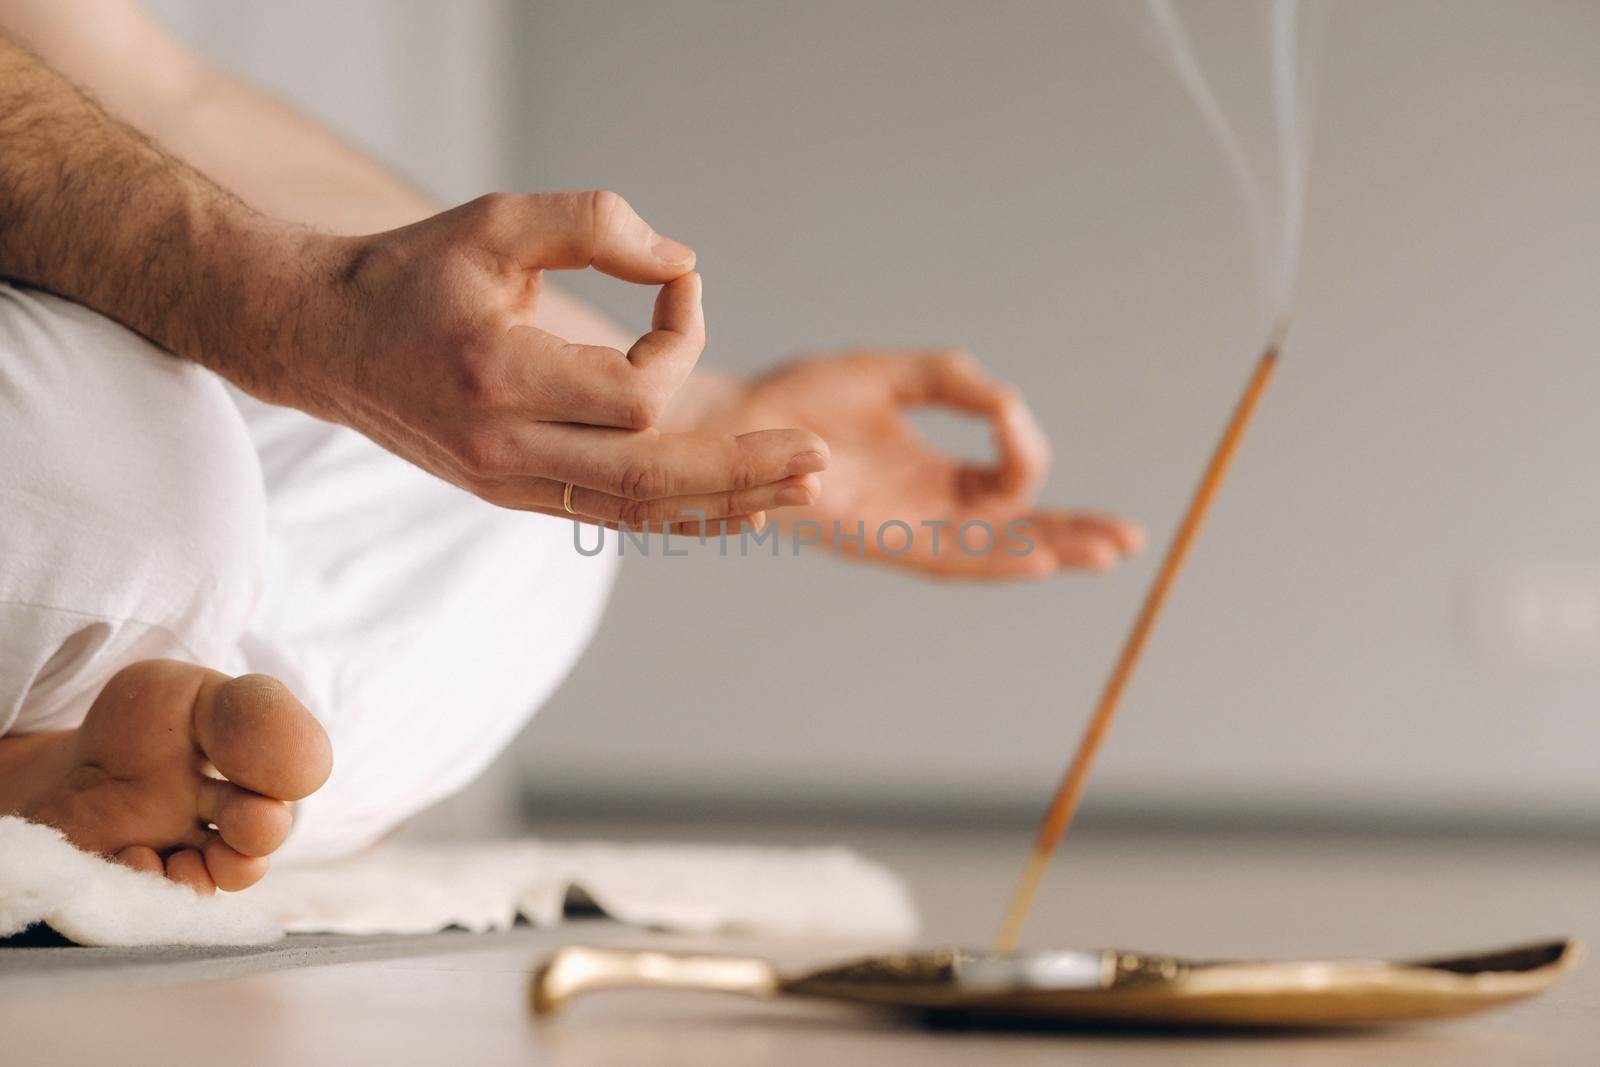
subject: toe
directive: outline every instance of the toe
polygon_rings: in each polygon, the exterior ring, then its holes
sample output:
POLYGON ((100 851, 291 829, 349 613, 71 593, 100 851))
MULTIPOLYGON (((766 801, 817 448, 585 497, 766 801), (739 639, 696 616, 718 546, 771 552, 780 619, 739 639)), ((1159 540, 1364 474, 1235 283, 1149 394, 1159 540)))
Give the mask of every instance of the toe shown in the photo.
POLYGON ((209 872, 205 861, 200 852, 193 849, 184 849, 172 853, 166 858, 165 871, 168 879, 179 884, 187 886, 202 895, 213 895, 217 887, 209 872))
POLYGON ((164 873, 163 863, 158 853, 150 847, 141 845, 126 846, 113 856, 116 862, 137 870, 160 875, 164 873))
POLYGON ((204 864, 216 888, 230 892, 239 891, 255 884, 266 873, 269 863, 267 859, 246 856, 236 851, 218 838, 213 838, 203 849, 204 864))
POLYGON ((194 725, 199 747, 223 776, 246 789, 278 800, 296 800, 311 794, 325 782, 332 767, 331 745, 319 723, 280 681, 263 675, 246 675, 231 680, 203 685, 195 703, 194 725))
POLYGON ((248 791, 228 782, 208 778, 201 785, 198 816, 203 823, 215 826, 222 840, 234 850, 248 857, 263 857, 273 852, 283 843, 292 825, 292 813, 286 803, 248 791))

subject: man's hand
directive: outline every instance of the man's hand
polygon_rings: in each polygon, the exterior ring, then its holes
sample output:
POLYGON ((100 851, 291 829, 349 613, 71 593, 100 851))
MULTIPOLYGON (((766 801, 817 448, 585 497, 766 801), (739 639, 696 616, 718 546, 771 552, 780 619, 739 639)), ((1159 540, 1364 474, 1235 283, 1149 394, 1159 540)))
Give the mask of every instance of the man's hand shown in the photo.
POLYGON ((365 238, 332 237, 260 215, 105 111, 32 56, 0 35, 0 277, 56 292, 116 319, 182 357, 204 364, 259 398, 347 424, 427 470, 501 505, 564 514, 564 485, 579 516, 605 523, 739 522, 785 502, 814 497, 828 448, 810 431, 663 434, 649 428, 692 368, 705 339, 692 251, 657 235, 614 193, 489 197, 401 229, 365 238), (626 280, 660 286, 653 329, 628 351, 570 344, 533 326, 542 270, 592 266, 626 280))
MULTIPOLYGON (((1141 547, 1143 536, 1134 524, 1106 515, 1034 507, 1035 497, 1047 471, 1050 450, 1044 436, 1016 391, 992 380, 971 357, 959 352, 858 350, 805 358, 749 383, 708 417, 707 424, 726 431, 760 425, 797 425, 813 430, 827 440, 833 450, 826 491, 812 507, 784 512, 783 522, 815 521, 822 529, 823 544, 833 544, 837 525, 852 538, 860 522, 866 531, 858 549, 874 559, 941 577, 994 580, 1044 577, 1068 569, 1106 570, 1141 547), (972 466, 940 452, 919 435, 906 417, 910 408, 940 406, 985 419, 992 425, 999 458, 993 466, 972 466), (987 536, 977 527, 969 531, 967 552, 957 540, 962 524, 977 519, 992 528, 996 540, 982 552, 987 536), (1029 552, 1006 532, 1020 519, 1033 546, 1029 552), (903 529, 887 527, 880 547, 876 531, 896 519, 911 528, 910 549, 903 529)), ((837 546, 845 557, 858 551, 855 541, 837 546)))
POLYGON ((501 506, 563 515, 564 484, 573 482, 572 508, 590 522, 662 525, 746 517, 815 496, 828 448, 815 433, 796 429, 760 429, 745 433, 662 433, 654 429, 705 345, 700 283, 690 248, 656 233, 615 193, 531 195, 492 195, 405 228, 369 238, 320 240, 308 255, 335 257, 329 290, 311 295, 302 333, 246 385, 269 401, 287 403, 356 428, 416 464, 501 506), (628 282, 659 286, 652 328, 627 351, 570 342, 535 327, 542 270, 591 267, 628 282), (306 346, 323 358, 305 359, 306 346))

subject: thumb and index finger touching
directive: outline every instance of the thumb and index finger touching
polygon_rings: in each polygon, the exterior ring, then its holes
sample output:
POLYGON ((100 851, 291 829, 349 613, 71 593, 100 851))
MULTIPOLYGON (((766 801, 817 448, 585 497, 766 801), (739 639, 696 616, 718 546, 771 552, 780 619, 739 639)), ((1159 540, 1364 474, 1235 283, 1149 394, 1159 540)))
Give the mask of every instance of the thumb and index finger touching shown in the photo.
POLYGON ((589 421, 588 411, 596 411, 595 422, 604 425, 633 425, 639 423, 640 395, 655 396, 657 403, 642 405, 647 414, 659 414, 663 399, 677 392, 696 364, 706 341, 700 276, 693 272, 695 254, 690 247, 657 232, 619 195, 605 191, 514 196, 490 222, 492 239, 502 252, 528 269, 578 270, 592 268, 626 282, 662 286, 656 298, 651 327, 625 354, 609 347, 577 344, 539 330, 531 331, 540 346, 557 346, 572 377, 571 394, 582 399, 599 390, 610 398, 583 399, 573 421, 589 421))
MULTIPOLYGON (((1047 437, 1016 389, 993 379, 969 354, 956 350, 904 353, 890 363, 896 398, 907 406, 942 406, 987 419, 993 428, 998 460, 991 466, 964 464, 959 469, 963 492, 976 496, 986 496, 1023 510, 1048 554, 1052 566, 1030 571, 1039 576, 1054 570, 1087 567, 1104 570, 1121 557, 1141 550, 1144 536, 1139 527, 1111 515, 1033 507, 1033 503, 1049 469, 1050 451, 1047 437)), ((995 577, 1005 577, 1008 563, 1027 571, 1026 563, 990 555, 977 566, 995 577)))
POLYGON ((941 406, 985 419, 992 427, 997 455, 993 465, 963 464, 960 469, 963 489, 977 494, 995 496, 1009 503, 1024 504, 1034 500, 1048 473, 1051 455, 1047 436, 1016 389, 991 377, 968 353, 953 348, 896 352, 886 362, 896 400, 908 407, 941 406))
POLYGON ((795 464, 812 473, 826 467, 826 445, 809 431, 772 429, 735 437, 723 434, 691 433, 662 435, 641 455, 641 443, 612 435, 594 436, 591 426, 643 429, 655 425, 671 397, 691 373, 706 342, 701 279, 693 270, 696 255, 688 246, 656 232, 618 194, 602 191, 515 197, 514 209, 491 224, 498 250, 528 269, 580 270, 591 267, 626 282, 660 285, 649 330, 624 353, 608 347, 577 344, 538 330, 531 331, 538 345, 555 348, 554 376, 545 383, 564 397, 569 422, 588 425, 546 427, 542 434, 565 481, 627 488, 625 473, 657 474, 686 492, 703 481, 708 491, 725 489, 739 479, 758 483, 796 473, 795 464), (763 449, 773 453, 770 472, 752 454, 763 449))

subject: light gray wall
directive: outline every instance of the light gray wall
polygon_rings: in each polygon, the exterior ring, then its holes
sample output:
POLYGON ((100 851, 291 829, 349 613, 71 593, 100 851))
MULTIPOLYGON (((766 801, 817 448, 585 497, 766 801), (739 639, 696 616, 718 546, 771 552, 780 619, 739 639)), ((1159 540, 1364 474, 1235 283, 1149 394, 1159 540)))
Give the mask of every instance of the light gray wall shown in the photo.
MULTIPOLYGON (((1600 803, 1600 483, 1600 358, 1600 5, 1419 1, 1335 5, 1327 26, 1301 303, 1286 362, 1128 699, 1092 789, 1099 804, 1586 816, 1600 803)), ((534 4, 160 5, 209 47, 312 106, 452 200, 501 177, 527 189, 609 185, 700 251, 713 337, 706 364, 749 372, 802 349, 857 342, 965 344, 1026 390, 1058 446, 1051 498, 1135 515, 1163 542, 1252 359, 1252 279, 1237 197, 1204 130, 1126 11, 1095 3, 561 3, 534 4)), ((827 560, 657 559, 628 566, 599 641, 520 746, 532 788, 543 797, 726 798, 740 804, 822 800, 845 807, 1034 809, 1057 777, 1156 562, 1153 554, 1114 577, 999 588, 937 586, 827 560)), ((1210 32, 1201 43, 1225 78, 1258 57, 1259 40, 1210 32)), ((584 278, 578 288, 632 323, 644 322, 646 295, 584 278)))

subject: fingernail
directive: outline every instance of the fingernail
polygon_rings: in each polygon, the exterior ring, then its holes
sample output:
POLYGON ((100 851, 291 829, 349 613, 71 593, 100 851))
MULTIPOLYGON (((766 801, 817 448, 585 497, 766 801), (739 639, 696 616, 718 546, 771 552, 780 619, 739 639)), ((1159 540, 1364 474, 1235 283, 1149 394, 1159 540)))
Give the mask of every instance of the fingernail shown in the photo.
POLYGON ((694 251, 687 246, 667 236, 658 234, 652 244, 652 252, 659 260, 669 265, 688 265, 694 261, 694 251))
POLYGON ((826 458, 818 451, 806 451, 796 454, 790 461, 786 469, 786 475, 791 476, 821 472, 826 468, 826 458))
POLYGON ((802 506, 810 503, 812 498, 809 490, 803 486, 796 485, 782 488, 775 495, 774 499, 777 504, 784 506, 802 506))

